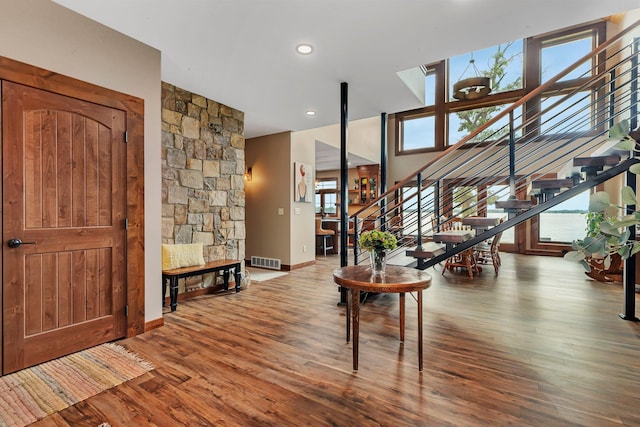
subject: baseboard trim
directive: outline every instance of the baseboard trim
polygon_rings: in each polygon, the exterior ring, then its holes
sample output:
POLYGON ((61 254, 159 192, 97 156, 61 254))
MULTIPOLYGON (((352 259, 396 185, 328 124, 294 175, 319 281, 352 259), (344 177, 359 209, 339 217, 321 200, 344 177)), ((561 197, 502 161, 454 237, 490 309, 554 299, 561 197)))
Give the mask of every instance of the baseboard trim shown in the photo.
POLYGON ((312 261, 311 261, 294 265, 286 265, 282 266, 282 270, 287 271, 291 271, 317 264, 315 260, 314 260, 312 261))
POLYGON ((164 318, 162 317, 145 323, 144 328, 144 332, 147 332, 160 327, 164 326, 164 318))

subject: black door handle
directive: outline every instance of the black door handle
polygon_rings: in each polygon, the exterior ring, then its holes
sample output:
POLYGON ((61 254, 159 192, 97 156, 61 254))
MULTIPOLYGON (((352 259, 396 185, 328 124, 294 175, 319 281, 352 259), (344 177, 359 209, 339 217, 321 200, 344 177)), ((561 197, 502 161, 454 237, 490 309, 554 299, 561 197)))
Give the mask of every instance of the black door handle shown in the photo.
POLYGON ((23 242, 19 239, 15 238, 14 239, 10 239, 8 242, 8 246, 11 248, 17 248, 24 244, 35 244, 38 242, 23 242))

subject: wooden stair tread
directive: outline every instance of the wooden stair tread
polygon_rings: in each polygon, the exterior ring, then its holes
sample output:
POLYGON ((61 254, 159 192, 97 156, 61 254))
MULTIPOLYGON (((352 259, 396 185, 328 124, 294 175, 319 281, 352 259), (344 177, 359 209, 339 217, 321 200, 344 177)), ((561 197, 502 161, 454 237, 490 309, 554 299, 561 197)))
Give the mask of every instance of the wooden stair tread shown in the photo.
POLYGON ((445 253, 446 245, 433 242, 424 242, 420 251, 418 248, 406 251, 406 255, 410 257, 417 258, 425 259, 434 257, 445 253))
POLYGON ((587 167, 593 167, 612 166, 618 164, 620 161, 620 156, 616 155, 610 155, 606 156, 580 157, 574 158, 573 163, 574 166, 587 167))
POLYGON ((498 208, 507 210, 508 209, 528 210, 532 206, 532 202, 529 200, 510 199, 508 200, 500 201, 496 201, 494 205, 498 208))
POLYGON ((549 189, 570 188, 574 186, 574 181, 570 177, 565 179, 545 179, 539 180, 532 182, 532 188, 537 189, 549 189))

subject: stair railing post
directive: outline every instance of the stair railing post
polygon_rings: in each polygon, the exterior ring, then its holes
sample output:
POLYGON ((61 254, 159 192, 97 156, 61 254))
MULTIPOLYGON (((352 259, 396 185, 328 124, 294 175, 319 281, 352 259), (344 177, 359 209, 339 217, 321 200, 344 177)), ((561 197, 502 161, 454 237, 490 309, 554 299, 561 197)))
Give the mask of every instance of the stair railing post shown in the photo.
MULTIPOLYGON (((381 122, 380 131, 380 175, 378 183, 377 183, 379 191, 377 194, 382 194, 386 192, 387 166, 387 117, 386 113, 381 113, 380 118, 380 124, 381 122)), ((380 208, 382 220, 381 227, 381 231, 386 231, 387 227, 386 206, 386 198, 383 198, 380 202, 380 208)))
POLYGON ((353 215, 354 223, 353 245, 354 261, 354 265, 358 265, 358 237, 359 239, 358 232, 358 219, 357 215, 353 215))
POLYGON ((640 51, 640 38, 636 37, 633 44, 633 50, 631 74, 631 99, 630 118, 631 116, 630 125, 630 129, 634 130, 638 125, 638 64, 638 57, 637 55, 640 51))
POLYGON ((440 198, 440 181, 436 181, 434 184, 434 212, 436 229, 431 231, 434 233, 440 231, 440 219, 441 215, 440 198))
POLYGON ((609 128, 613 127, 615 123, 615 96, 616 86, 615 82, 616 76, 615 70, 611 70, 609 74, 610 74, 610 78, 609 91, 610 89, 609 98, 609 128))
POLYGON ((516 199, 515 169, 515 141, 514 118, 513 110, 509 112, 509 177, 510 195, 510 199, 516 199))
POLYGON ((423 222, 422 215, 422 177, 421 179, 422 174, 418 172, 417 177, 417 214, 418 218, 417 227, 417 251, 422 251, 422 220, 423 222))

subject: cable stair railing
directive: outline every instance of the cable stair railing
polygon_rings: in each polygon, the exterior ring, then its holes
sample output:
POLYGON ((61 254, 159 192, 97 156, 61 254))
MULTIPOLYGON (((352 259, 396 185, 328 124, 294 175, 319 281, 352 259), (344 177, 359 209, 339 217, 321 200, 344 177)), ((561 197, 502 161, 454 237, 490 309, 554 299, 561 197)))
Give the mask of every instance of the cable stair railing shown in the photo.
POLYGON ((637 33, 640 26, 639 20, 554 77, 548 80, 410 175, 351 216, 351 220, 355 223, 353 252, 355 265, 364 262, 363 251, 358 245, 358 235, 365 229, 389 230, 398 236, 398 247, 387 255, 390 263, 399 263, 425 269, 437 264, 535 216, 625 171, 638 160, 630 153, 611 149, 615 143, 608 140, 608 129, 625 118, 632 123, 632 130, 637 124, 638 41, 621 46, 621 40, 637 33), (505 221, 478 234, 470 240, 446 249, 429 241, 432 234, 467 216, 486 211, 487 202, 498 199, 495 205, 504 209, 505 221), (554 84, 586 64, 588 69, 575 80, 582 83, 577 87, 552 91, 554 84), (597 163, 583 160, 592 157, 605 159, 602 166, 583 168, 573 159, 582 159, 582 163, 597 163), (472 192, 469 188, 480 188, 483 192, 472 192))

